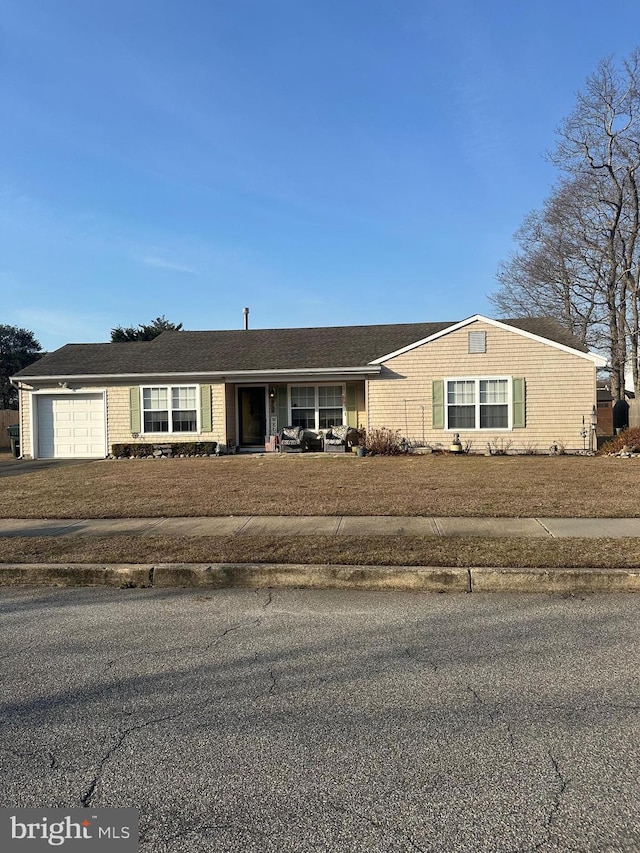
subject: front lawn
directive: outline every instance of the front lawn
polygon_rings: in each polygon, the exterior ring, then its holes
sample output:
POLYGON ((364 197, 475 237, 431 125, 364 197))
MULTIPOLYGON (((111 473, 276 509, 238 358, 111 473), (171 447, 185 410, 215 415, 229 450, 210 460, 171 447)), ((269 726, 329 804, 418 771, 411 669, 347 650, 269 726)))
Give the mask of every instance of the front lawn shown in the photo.
MULTIPOLYGON (((637 499, 640 459, 577 457, 484 457, 422 456, 394 458, 314 455, 310 454, 189 459, 98 461, 4 476, 0 480, 0 517, 47 518, 93 518, 240 515, 388 515, 534 517, 639 517, 640 503, 637 499)), ((531 539, 393 536, 182 537, 148 536, 0 538, 0 562, 43 562, 62 563, 255 562, 475 566, 569 566, 640 567, 640 539, 531 539)))
POLYGON ((570 456, 549 457, 419 456, 358 458, 352 455, 286 455, 281 454, 197 459, 129 460, 102 460, 1 477, 0 517, 85 518, 247 515, 389 515, 531 517, 640 517, 639 489, 640 459, 570 456))

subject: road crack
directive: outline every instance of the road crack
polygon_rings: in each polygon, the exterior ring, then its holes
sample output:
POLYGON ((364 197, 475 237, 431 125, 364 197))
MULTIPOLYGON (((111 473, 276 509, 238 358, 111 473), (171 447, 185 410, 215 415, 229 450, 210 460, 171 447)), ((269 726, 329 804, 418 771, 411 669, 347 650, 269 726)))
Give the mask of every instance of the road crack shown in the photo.
MULTIPOLYGON (((190 827, 170 835, 162 837, 162 843, 165 847, 172 842, 186 837, 192 835, 201 835, 211 830, 216 831, 234 829, 233 824, 229 823, 205 823, 195 827, 190 827)), ((146 836, 141 834, 139 840, 141 845, 151 843, 146 836)))
POLYGON ((405 653, 409 659, 416 663, 425 664, 433 669, 434 675, 438 670, 438 665, 428 658, 421 657, 409 647, 405 648, 405 653))
POLYGON ((267 695, 273 696, 275 692, 277 685, 277 681, 272 669, 269 669, 269 676, 271 680, 271 684, 268 691, 267 695))
MULTIPOLYGON (((262 622, 262 617, 256 619, 230 626, 214 637, 212 641, 203 646, 197 647, 192 644, 178 644, 163 648, 163 653, 181 654, 198 652, 205 654, 218 645, 228 635, 244 628, 249 628, 258 625, 262 622)), ((138 660, 144 657, 150 657, 157 658, 158 654, 158 648, 156 648, 127 653, 120 658, 108 660, 103 666, 103 674, 111 670, 114 666, 135 655, 138 660)), ((269 596, 267 601, 262 608, 265 609, 271 604, 271 590, 269 590, 269 596)))
MULTIPOLYGON (((264 692, 257 695, 256 700, 264 697, 271 697, 277 694, 278 680, 273 668, 269 667, 267 671, 270 682, 268 689, 264 692)), ((256 651, 254 654, 254 661, 256 664, 260 664, 260 653, 256 651)))
MULTIPOLYGON (((215 637, 210 643, 200 648, 200 653, 205 654, 207 653, 213 648, 219 645, 226 636, 230 634, 245 628, 250 628, 260 624, 262 620, 261 618, 257 618, 249 622, 233 625, 226 629, 220 634, 215 637)), ((190 647, 193 652, 193 647, 190 647)))
POLYGON ((570 780, 566 779, 560 768, 558 761, 550 750, 548 755, 552 765, 557 784, 557 790, 554 796, 546 818, 546 833, 545 837, 531 848, 533 850, 539 850, 543 847, 551 842, 553 825, 561 806, 561 800, 566 791, 570 780))
POLYGON ((92 800, 99 783, 101 779, 106 765, 111 758, 116 754, 130 734, 156 724, 182 716, 187 711, 183 711, 177 714, 166 715, 162 717, 152 719, 130 727, 120 734, 116 742, 103 756, 99 762, 94 776, 87 789, 80 799, 81 806, 86 808, 91 806, 92 800))
POLYGON ((419 853, 427 853, 426 849, 418 845, 411 835, 407 833, 392 827, 387 827, 376 820, 363 813, 345 807, 332 801, 328 801, 328 804, 336 811, 343 814, 363 820, 384 833, 391 833, 409 844, 411 848, 419 853))
POLYGON ((0 753, 4 753, 18 758, 32 758, 38 754, 38 750, 27 750, 23 751, 15 749, 8 747, 0 747, 0 753))
POLYGON ((561 805, 561 799, 565 792, 569 781, 565 779, 560 769, 559 764, 555 756, 549 751, 549 757, 552 763, 556 778, 559 783, 559 787, 555 797, 547 820, 547 824, 550 829, 561 805))
POLYGON ((495 708, 484 702, 480 696, 474 688, 467 686, 467 691, 471 693, 476 703, 484 709, 492 724, 496 724, 504 726, 510 746, 515 750, 515 741, 513 731, 508 720, 502 719, 500 712, 495 708))
MULTIPOLYGON (((264 611, 265 610, 272 604, 273 598, 273 594, 272 587, 271 589, 270 587, 266 589, 267 594, 267 598, 266 602, 265 602, 262 607, 264 611)), ((257 593, 261 591, 262 590, 256 590, 257 593)))

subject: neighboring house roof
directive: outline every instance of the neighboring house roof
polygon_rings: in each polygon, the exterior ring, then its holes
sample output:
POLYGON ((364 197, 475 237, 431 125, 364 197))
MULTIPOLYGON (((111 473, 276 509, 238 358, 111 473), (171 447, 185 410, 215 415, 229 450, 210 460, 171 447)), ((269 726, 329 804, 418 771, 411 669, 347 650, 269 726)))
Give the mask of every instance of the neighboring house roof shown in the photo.
MULTIPOLYGON (((95 377, 209 373, 224 374, 249 372, 362 370, 367 367, 370 373, 376 372, 375 362, 385 355, 408 349, 417 342, 436 337, 461 324, 454 322, 437 322, 330 327, 206 331, 166 331, 150 342, 83 344, 69 344, 47 355, 16 374, 15 379, 78 377, 95 377)), ((499 321, 505 325, 580 353, 588 353, 587 348, 580 341, 554 321, 546 318, 525 318, 499 321)), ((488 319, 477 316, 461 323, 488 319)))
MULTIPOLYGON (((613 397, 611 391, 611 379, 597 379, 596 385, 597 391, 597 402, 613 402, 613 397)), ((624 397, 628 399, 635 399, 635 392, 631 390, 625 389, 624 393, 624 397)))
POLYGON ((596 384, 597 402, 612 402, 613 398, 608 380, 597 380, 596 384))

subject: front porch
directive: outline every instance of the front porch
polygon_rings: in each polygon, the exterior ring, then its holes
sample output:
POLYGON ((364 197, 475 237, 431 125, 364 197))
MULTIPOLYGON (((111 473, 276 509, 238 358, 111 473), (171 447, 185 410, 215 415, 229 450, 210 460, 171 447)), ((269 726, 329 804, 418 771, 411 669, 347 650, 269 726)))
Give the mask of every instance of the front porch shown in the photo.
POLYGON ((324 451, 325 438, 331 427, 348 426, 355 430, 365 421, 365 380, 316 382, 298 380, 293 382, 228 383, 225 387, 227 444, 241 453, 260 452, 276 452, 279 448, 278 436, 283 428, 292 427, 304 430, 306 450, 324 451))

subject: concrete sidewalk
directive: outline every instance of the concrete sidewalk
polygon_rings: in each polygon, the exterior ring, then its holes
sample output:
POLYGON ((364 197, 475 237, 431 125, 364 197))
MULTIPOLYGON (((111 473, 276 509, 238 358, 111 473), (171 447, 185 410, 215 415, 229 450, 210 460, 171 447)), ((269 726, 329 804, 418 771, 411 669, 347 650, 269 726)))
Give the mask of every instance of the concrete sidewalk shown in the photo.
POLYGON ((386 536, 565 538, 577 537, 592 538, 609 537, 613 538, 640 537, 640 518, 521 518, 346 516, 235 516, 229 517, 86 519, 0 519, 0 537, 59 537, 132 535, 139 536, 297 536, 312 535, 335 536, 386 536))
MULTIPOLYGON (((16 564, 0 564, 0 585, 106 586, 157 588, 229 588, 233 587, 398 590, 430 592, 528 592, 574 594, 586 592, 640 592, 640 569, 544 568, 525 569, 492 567, 371 566, 263 564, 117 564, 16 564)), ((599 519, 348 516, 241 516, 225 517, 90 519, 0 519, 0 537, 209 536, 419 536, 442 537, 517 537, 537 540, 553 538, 640 537, 640 519, 599 519)))

